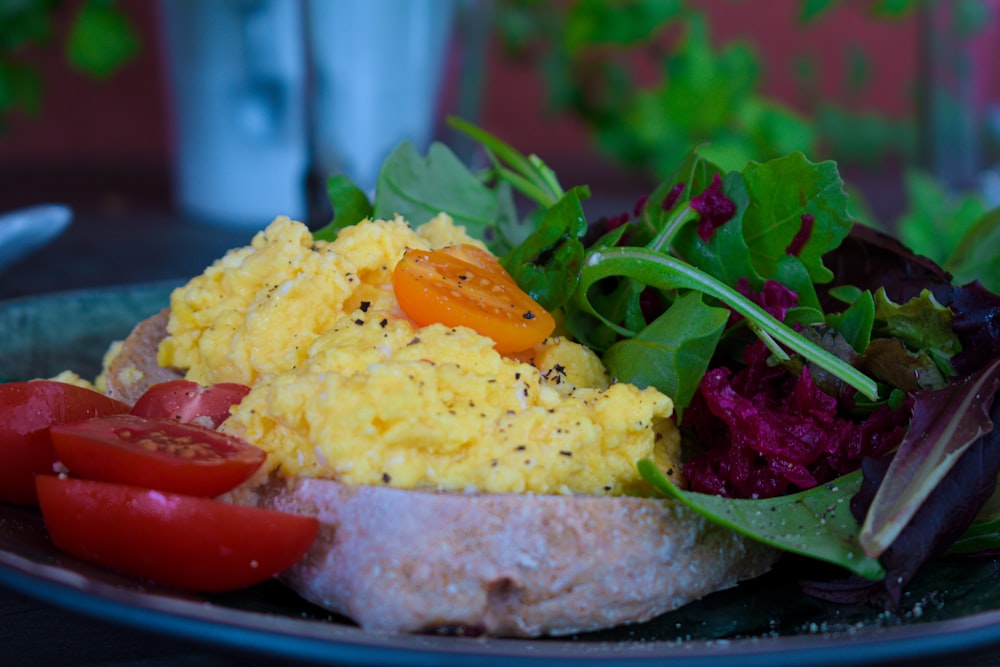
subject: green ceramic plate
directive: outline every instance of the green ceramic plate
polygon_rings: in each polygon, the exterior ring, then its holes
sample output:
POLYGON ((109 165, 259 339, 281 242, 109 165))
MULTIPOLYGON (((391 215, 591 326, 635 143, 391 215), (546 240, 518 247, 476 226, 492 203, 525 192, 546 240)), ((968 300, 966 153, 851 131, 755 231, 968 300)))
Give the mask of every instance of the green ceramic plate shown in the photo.
MULTIPOLYGON (((949 560, 936 564, 913 583, 898 613, 825 603, 802 594, 796 581, 804 574, 796 561, 781 563, 773 573, 707 598, 645 624, 574 637, 543 640, 480 639, 418 636, 387 636, 364 631, 305 602, 275 582, 231 594, 199 596, 158 588, 72 559, 52 548, 36 510, 0 504, 0 584, 41 601, 110 623, 263 659, 320 664, 418 665, 547 665, 565 663, 660 665, 853 665, 924 660, 1000 645, 1000 563, 993 558, 949 560)), ((166 306, 171 285, 161 284, 59 294, 0 303, 0 378, 9 381, 48 376, 71 368, 86 377, 96 375, 109 341, 124 337, 134 323, 166 306)))

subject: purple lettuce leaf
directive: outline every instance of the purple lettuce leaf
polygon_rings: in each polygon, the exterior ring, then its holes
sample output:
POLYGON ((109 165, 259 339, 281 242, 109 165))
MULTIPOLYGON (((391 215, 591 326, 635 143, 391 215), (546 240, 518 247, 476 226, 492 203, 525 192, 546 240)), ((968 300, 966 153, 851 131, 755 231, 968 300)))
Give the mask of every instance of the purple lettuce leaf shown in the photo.
MULTIPOLYGON (((930 291, 940 303, 947 305, 950 300, 951 276, 929 258, 915 254, 897 239, 887 234, 863 225, 855 224, 839 246, 824 256, 824 262, 834 274, 834 280, 828 284, 829 288, 846 285, 873 292, 884 286, 886 294, 894 301, 904 302, 919 295, 925 289, 930 291)), ((824 304, 826 312, 837 311, 837 303, 828 299, 824 304)))
POLYGON ((938 390, 921 391, 915 394, 912 419, 908 430, 867 512, 859 539, 866 552, 873 557, 879 557, 893 544, 924 502, 949 473, 954 464, 968 448, 994 427, 989 416, 994 396, 1000 386, 1000 356, 982 371, 938 390))
POLYGON ((959 374, 963 375, 983 367, 992 359, 1000 357, 1000 295, 990 292, 977 281, 952 289, 948 303, 954 312, 953 329, 958 336, 963 349, 952 358, 952 365, 959 374))
MULTIPOLYGON (((971 526, 980 510, 995 493, 1000 469, 1000 429, 993 429, 976 440, 957 460, 948 473, 921 505, 910 521, 879 559, 886 570, 886 577, 878 582, 855 575, 823 581, 802 581, 802 590, 811 596, 842 604, 869 604, 890 609, 898 608, 904 588, 929 563, 947 553, 951 547, 971 526)), ((880 458, 867 458, 862 465, 863 479, 858 493, 851 499, 850 509, 859 522, 863 520, 890 467, 894 453, 880 458)), ((1000 421, 1000 401, 995 396, 989 418, 994 422, 1000 421)))

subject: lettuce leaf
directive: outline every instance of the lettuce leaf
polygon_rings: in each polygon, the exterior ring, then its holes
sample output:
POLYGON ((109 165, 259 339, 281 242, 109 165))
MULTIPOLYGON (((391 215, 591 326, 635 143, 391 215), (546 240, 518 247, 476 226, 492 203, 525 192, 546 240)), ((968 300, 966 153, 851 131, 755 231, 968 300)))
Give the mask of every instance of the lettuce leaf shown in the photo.
POLYGON ((776 548, 838 565, 866 579, 877 580, 884 578, 885 572, 878 560, 865 555, 857 541, 858 524, 850 511, 849 500, 858 490, 862 477, 860 471, 840 478, 834 482, 795 494, 766 499, 731 499, 713 495, 682 491, 649 459, 638 463, 640 472, 646 480, 663 493, 682 502, 714 522, 776 548))
POLYGON ((961 455, 975 442, 993 428, 989 413, 1000 382, 1000 357, 981 371, 942 389, 919 392, 915 397, 913 416, 909 429, 881 483, 866 516, 859 539, 865 553, 874 558, 881 556, 893 543, 914 516, 921 505, 946 475, 961 455))

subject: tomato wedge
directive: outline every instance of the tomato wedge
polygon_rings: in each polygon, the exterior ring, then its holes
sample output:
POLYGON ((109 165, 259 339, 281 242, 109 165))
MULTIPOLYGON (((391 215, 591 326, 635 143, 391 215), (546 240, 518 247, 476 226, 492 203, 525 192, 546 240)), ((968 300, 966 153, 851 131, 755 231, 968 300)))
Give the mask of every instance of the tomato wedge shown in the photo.
POLYGON ((95 391, 65 383, 47 380, 0 384, 0 500, 18 504, 36 504, 37 500, 34 477, 38 474, 53 472, 56 456, 49 434, 49 427, 54 424, 76 421, 93 417, 128 412, 129 406, 95 391))
POLYGON ((126 414, 57 425, 50 429, 52 443, 59 460, 72 474, 89 479, 135 485, 162 491, 209 497, 227 492, 249 478, 266 459, 266 453, 241 439, 200 426, 162 419, 152 419, 126 414))
POLYGON ((37 477, 37 490, 43 519, 53 543, 64 551, 83 560, 125 572, 169 586, 195 591, 214 592, 239 589, 259 583, 290 567, 308 551, 318 531, 318 520, 314 517, 225 503, 212 499, 166 493, 139 487, 45 475, 37 477))
POLYGON ((222 383, 206 386, 187 380, 173 380, 152 386, 138 399, 131 409, 131 414, 151 418, 171 419, 184 423, 194 423, 216 429, 229 416, 232 406, 239 404, 250 391, 250 387, 236 383, 222 383))
POLYGON ((407 316, 420 326, 437 323, 453 326, 466 326, 494 340, 496 350, 502 353, 515 353, 531 348, 544 340, 555 328, 554 318, 520 288, 495 257, 473 246, 461 245, 434 251, 408 250, 393 270, 393 287, 398 303, 407 316))

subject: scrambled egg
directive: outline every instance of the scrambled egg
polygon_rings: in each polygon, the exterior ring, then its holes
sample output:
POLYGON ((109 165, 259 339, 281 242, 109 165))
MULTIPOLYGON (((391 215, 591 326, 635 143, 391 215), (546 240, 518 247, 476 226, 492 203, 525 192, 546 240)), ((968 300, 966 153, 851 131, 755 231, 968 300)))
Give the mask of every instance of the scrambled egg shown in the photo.
POLYGON ((341 231, 335 242, 314 242, 307 226, 279 217, 246 247, 234 249, 172 295, 169 335, 160 346, 159 363, 184 369, 188 378, 201 383, 242 382, 253 388, 221 428, 268 451, 268 466, 285 474, 339 479, 346 483, 463 491, 617 495, 648 492, 634 465, 640 458, 655 458, 666 468, 678 469, 679 433, 671 420, 673 401, 658 391, 610 381, 600 361, 588 348, 555 336, 530 351, 531 364, 498 354, 491 339, 464 327, 416 326, 402 312, 391 289, 391 270, 407 248, 432 249, 458 243, 480 244, 444 215, 414 230, 403 219, 364 222, 341 231))

